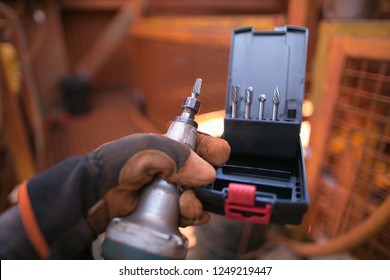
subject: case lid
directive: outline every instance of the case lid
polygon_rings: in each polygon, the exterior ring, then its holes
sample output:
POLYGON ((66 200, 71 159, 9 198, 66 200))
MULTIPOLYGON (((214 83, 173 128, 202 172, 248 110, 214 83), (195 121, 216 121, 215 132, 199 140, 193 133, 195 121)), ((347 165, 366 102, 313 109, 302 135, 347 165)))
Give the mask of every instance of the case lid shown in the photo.
MULTIPOLYGON (((259 94, 264 94, 268 97, 265 103, 264 119, 271 119, 272 113, 272 98, 276 87, 278 87, 280 95, 279 114, 279 118, 283 120, 287 118, 287 109, 296 109, 296 118, 288 118, 301 122, 302 118, 302 104, 304 96, 304 89, 306 69, 306 59, 308 35, 308 29, 303 27, 286 26, 280 27, 276 27, 274 31, 255 31, 253 27, 240 28, 233 31, 230 59, 230 63, 227 101, 228 115, 231 111, 232 102, 231 95, 233 85, 240 85, 240 97, 244 99, 245 91, 248 87, 253 87, 254 91, 253 102, 251 106, 251 118, 255 120, 258 116, 259 104, 258 98, 259 94)), ((240 99, 238 111, 239 116, 244 116, 245 106, 245 102, 240 99)))
POLYGON ((272 31, 255 31, 253 27, 247 27, 234 30, 232 38, 226 106, 225 128, 224 137, 232 146, 233 152, 253 153, 271 156, 276 147, 285 150, 275 153, 279 156, 294 157, 299 139, 299 132, 302 119, 302 107, 304 95, 308 33, 308 28, 287 26, 277 27, 272 31), (253 96, 250 106, 249 115, 246 102, 246 90, 252 86, 253 96), (234 109, 236 117, 232 117, 233 100, 236 94, 233 90, 234 86, 239 86, 238 102, 234 109), (273 100, 276 89, 279 93, 276 120, 273 116, 275 110, 273 100), (261 106, 259 99, 260 94, 266 94, 266 100, 263 104, 263 117, 260 117, 259 110, 261 106))

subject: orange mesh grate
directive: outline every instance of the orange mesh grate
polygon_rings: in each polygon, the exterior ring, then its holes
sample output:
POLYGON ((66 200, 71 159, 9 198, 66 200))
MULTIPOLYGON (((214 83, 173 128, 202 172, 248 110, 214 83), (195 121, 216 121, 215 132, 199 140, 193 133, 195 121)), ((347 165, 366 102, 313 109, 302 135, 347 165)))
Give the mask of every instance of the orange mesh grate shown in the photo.
MULTIPOLYGON (((317 231, 328 237, 333 237, 350 230, 371 215, 375 210, 388 196, 390 192, 390 61, 381 61, 358 58, 347 58, 340 86, 338 99, 335 106, 335 113, 333 117, 324 172, 320 182, 319 193, 318 218, 315 225, 317 231)), ((390 259, 390 227, 388 227, 377 236, 373 237, 367 242, 351 252, 357 257, 364 259, 390 259)))
POLYGON ((82 155, 91 151, 105 143, 136 132, 143 132, 136 121, 131 118, 131 109, 134 109, 131 102, 131 97, 129 93, 119 90, 112 90, 114 91, 102 92, 93 96, 93 103, 92 110, 85 115, 72 117, 68 125, 49 130, 48 135, 48 143, 46 157, 46 167, 49 167, 61 160, 71 156, 82 155))

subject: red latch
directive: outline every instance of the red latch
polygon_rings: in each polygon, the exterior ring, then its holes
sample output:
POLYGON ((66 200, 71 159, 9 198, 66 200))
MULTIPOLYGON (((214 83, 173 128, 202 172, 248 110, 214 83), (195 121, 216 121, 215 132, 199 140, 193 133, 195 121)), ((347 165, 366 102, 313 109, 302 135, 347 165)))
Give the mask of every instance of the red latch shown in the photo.
POLYGON ((230 183, 228 187, 228 196, 225 202, 224 208, 226 217, 233 219, 241 220, 254 223, 263 224, 268 224, 270 220, 272 209, 272 204, 266 204, 265 207, 257 206, 255 204, 256 186, 252 185, 248 185, 235 183, 230 183))

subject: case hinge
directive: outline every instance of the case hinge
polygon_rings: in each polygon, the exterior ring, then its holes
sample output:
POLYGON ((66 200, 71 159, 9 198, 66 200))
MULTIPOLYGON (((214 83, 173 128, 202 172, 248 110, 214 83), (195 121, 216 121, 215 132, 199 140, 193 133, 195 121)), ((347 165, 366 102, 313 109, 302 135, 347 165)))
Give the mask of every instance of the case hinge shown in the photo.
POLYGON ((228 196, 225 201, 224 208, 226 217, 233 219, 242 220, 248 222, 256 223, 261 224, 268 224, 270 221, 272 209, 272 204, 265 204, 265 206, 255 206, 256 196, 256 186, 252 185, 241 184, 235 183, 230 183, 228 187, 228 196))

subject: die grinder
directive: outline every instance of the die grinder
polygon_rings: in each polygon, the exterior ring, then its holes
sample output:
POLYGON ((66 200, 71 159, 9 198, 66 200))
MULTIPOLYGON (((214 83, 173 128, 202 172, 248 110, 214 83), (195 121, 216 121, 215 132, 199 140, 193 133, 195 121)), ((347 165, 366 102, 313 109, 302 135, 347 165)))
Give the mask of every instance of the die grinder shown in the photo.
MULTIPOLYGON (((136 210, 127 217, 119 218, 114 218, 108 226, 102 246, 102 255, 104 259, 140 259, 144 260, 149 259, 185 259, 188 247, 188 239, 178 230, 179 214, 179 189, 173 184, 169 183, 162 179, 157 177, 150 183, 144 187, 136 210)), ((200 108, 200 103, 197 97, 199 96, 202 82, 202 79, 196 79, 190 96, 185 99, 182 106, 182 111, 181 115, 176 117, 167 131, 166 136, 172 139, 185 144, 194 150, 197 134, 197 124, 194 119, 200 108)))

